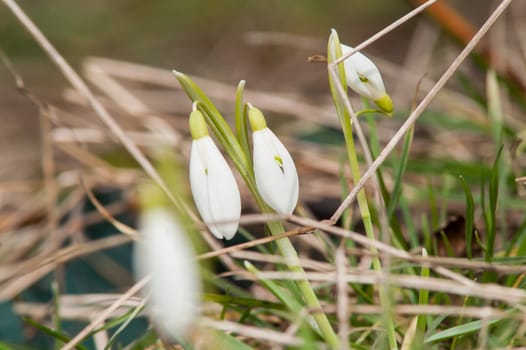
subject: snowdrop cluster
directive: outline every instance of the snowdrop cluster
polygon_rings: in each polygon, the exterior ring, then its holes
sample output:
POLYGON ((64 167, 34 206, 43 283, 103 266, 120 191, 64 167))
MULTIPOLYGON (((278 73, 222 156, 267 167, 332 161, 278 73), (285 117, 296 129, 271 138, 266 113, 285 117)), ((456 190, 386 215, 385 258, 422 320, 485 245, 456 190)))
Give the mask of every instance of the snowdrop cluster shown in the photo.
MULTIPOLYGON (((241 211, 240 196, 238 187, 233 174, 230 168, 210 136, 202 113, 198 110, 194 110, 190 116, 190 129, 193 141, 192 142, 190 160, 190 179, 192 194, 197 208, 203 220, 213 234, 220 239, 224 238, 231 239, 235 234, 238 228, 241 211)), ((265 202, 279 214, 291 214, 296 206, 298 198, 298 175, 293 161, 288 151, 275 135, 267 126, 263 114, 257 109, 249 106, 249 119, 253 132, 253 166, 258 191, 265 202)))

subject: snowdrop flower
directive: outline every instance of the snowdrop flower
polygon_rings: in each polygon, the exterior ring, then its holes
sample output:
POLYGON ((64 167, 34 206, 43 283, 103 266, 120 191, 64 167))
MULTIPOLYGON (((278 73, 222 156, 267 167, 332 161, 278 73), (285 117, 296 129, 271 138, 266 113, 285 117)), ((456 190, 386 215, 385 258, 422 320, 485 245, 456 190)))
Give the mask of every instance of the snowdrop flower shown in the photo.
POLYGON ((193 197, 197 208, 203 220, 213 234, 219 239, 225 238, 230 239, 234 236, 238 228, 241 212, 241 203, 239 190, 233 174, 226 161, 209 135, 204 117, 200 111, 194 110, 190 116, 190 130, 193 138, 190 159, 190 183, 193 197))
MULTIPOLYGON (((380 72, 374 63, 367 57, 360 52, 356 52, 344 61, 345 74, 348 86, 360 95, 372 100, 384 111, 388 113, 391 113, 393 109, 392 101, 390 97, 386 92, 380 72)), ((341 43, 342 53, 344 55, 352 50, 352 47, 342 44, 341 43)))
POLYGON ((273 132, 267 127, 265 119, 262 113, 259 109, 250 106, 248 114, 251 127, 253 131, 253 164, 257 187, 260 194, 264 201, 279 214, 291 214, 296 206, 298 200, 299 184, 297 171, 293 161, 288 151, 273 132))
POLYGON ((171 339, 177 339, 184 338, 197 318, 201 301, 201 284, 192 246, 185 236, 185 232, 169 210, 159 207, 155 207, 143 212, 140 218, 139 227, 143 239, 135 245, 135 272, 138 280, 150 275, 149 280, 144 289, 146 300, 146 311, 156 326, 160 334, 171 339))

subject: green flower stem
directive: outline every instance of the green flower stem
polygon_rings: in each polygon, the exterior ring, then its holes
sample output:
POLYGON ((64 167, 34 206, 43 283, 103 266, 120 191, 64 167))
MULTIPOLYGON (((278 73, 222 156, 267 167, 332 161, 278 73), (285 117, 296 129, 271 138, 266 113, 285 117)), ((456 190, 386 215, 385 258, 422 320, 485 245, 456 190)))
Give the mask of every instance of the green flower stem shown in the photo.
MULTIPOLYGON (((308 279, 305 276, 305 278, 295 281, 302 294, 306 304, 310 308, 316 310, 320 310, 313 313, 314 320, 318 326, 321 333, 328 344, 333 349, 339 349, 339 340, 330 323, 326 315, 321 309, 321 305, 308 279)), ((276 241, 276 244, 281 254, 285 259, 288 269, 292 272, 296 272, 301 274, 305 274, 305 272, 299 261, 299 257, 294 247, 288 238, 284 238, 276 241)), ((275 221, 271 221, 266 224, 273 236, 285 232, 285 230, 281 222, 275 221)))
MULTIPOLYGON (((331 63, 338 59, 342 55, 340 43, 336 32, 334 30, 330 36, 328 46, 329 82, 331 92, 339 120, 341 124, 346 144, 346 149, 350 165, 354 183, 358 183, 361 178, 360 170, 353 137, 350 113, 345 107, 336 85, 331 72, 331 63)), ((398 349, 398 345, 396 339, 396 333, 393 318, 391 312, 391 305, 388 287, 382 283, 379 287, 380 302, 387 315, 385 320, 386 324, 389 347, 390 350, 398 349)), ((376 240, 370 212, 364 188, 358 192, 357 196, 360 212, 366 233, 367 237, 372 240, 376 240)), ((374 270, 378 273, 382 273, 382 268, 377 249, 371 246, 371 251, 373 258, 372 262, 374 270)), ((337 66, 339 82, 342 87, 346 94, 346 83, 344 65, 341 63, 337 66)), ((361 113, 367 113, 368 111, 361 113)))
MULTIPOLYGON (((340 119, 342 126, 346 143, 348 156, 354 183, 358 183, 361 177, 358 160, 355 148, 355 145, 352 133, 352 128, 349 117, 344 119, 340 119)), ((391 312, 391 303, 389 293, 389 289, 383 282, 379 287, 380 302, 388 317, 386 317, 386 326, 389 345, 389 350, 398 349, 395 327, 391 312)), ((367 237, 372 240, 376 240, 375 234, 367 199, 364 188, 357 193, 357 199, 361 216, 367 237)), ((382 268, 376 247, 369 248, 373 257, 372 262, 374 270, 378 273, 382 273, 382 268)))

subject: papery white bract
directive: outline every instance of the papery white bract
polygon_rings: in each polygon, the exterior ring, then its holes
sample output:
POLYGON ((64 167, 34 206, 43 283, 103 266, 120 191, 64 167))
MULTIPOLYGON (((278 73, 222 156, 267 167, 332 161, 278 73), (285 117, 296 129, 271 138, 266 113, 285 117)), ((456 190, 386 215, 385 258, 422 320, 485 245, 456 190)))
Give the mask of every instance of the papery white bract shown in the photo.
POLYGON ((186 237, 186 233, 169 210, 158 207, 144 211, 141 215, 139 225, 139 230, 142 235, 141 239, 135 246, 135 272, 138 280, 147 276, 151 276, 144 289, 146 300, 146 311, 161 334, 171 339, 182 338, 186 335, 198 316, 201 302, 201 284, 198 270, 192 246, 186 237))
POLYGON ((239 223, 241 212, 241 203, 239 190, 232 171, 210 136, 204 136, 192 141, 190 160, 190 181, 193 197, 200 215, 211 231, 217 238, 222 239, 222 238, 231 239, 236 233, 239 223))
POLYGON ((253 154, 254 170, 258 191, 265 202, 278 213, 283 214, 291 214, 296 206, 298 200, 299 188, 298 174, 293 160, 288 151, 274 133, 267 127, 253 132, 253 154))
MULTIPOLYGON (((349 87, 359 94, 367 98, 376 102, 378 106, 388 113, 392 112, 392 102, 389 96, 386 92, 382 77, 377 67, 370 59, 360 52, 356 52, 344 61, 345 73, 347 83, 349 87)), ((352 47, 342 44, 341 43, 342 53, 344 55, 352 50, 352 47)))

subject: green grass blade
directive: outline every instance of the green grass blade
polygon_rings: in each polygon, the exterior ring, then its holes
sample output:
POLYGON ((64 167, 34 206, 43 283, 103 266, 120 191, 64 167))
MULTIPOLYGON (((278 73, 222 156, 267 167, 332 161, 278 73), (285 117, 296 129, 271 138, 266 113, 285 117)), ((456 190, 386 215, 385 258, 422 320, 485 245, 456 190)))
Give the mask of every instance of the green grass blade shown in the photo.
POLYGON ((246 109, 243 100, 245 84, 247 83, 243 80, 241 80, 238 85, 236 92, 235 114, 236 122, 236 133, 237 139, 244 153, 246 158, 250 160, 251 156, 250 157, 249 138, 248 131, 247 120, 245 112, 246 109))
POLYGON ((247 290, 232 282, 227 279, 217 278, 217 275, 208 269, 201 269, 201 275, 204 280, 211 286, 217 288, 227 294, 232 296, 244 298, 250 298, 251 294, 247 290))
POLYGON ((220 294, 209 293, 205 293, 203 296, 204 300, 211 301, 221 304, 228 305, 237 305, 249 308, 264 308, 270 310, 285 310, 286 308, 284 304, 273 302, 261 300, 250 298, 236 297, 220 294))
POLYGON ((34 350, 34 348, 15 344, 11 344, 4 342, 0 342, 0 350, 34 350))
MULTIPOLYGON (((481 330, 484 326, 483 320, 478 320, 472 322, 466 323, 462 325, 456 326, 434 334, 431 336, 425 339, 424 343, 427 344, 441 341, 449 339, 456 337, 465 335, 481 330)), ((500 318, 488 321, 488 325, 489 327, 503 320, 500 318)))
POLYGON ((252 350, 253 348, 233 336, 223 332, 218 331, 214 331, 214 339, 216 343, 214 345, 216 349, 221 350, 252 350))
MULTIPOLYGON (((56 331, 33 320, 28 318, 24 318, 23 321, 36 328, 42 332, 64 343, 68 343, 71 339, 70 337, 61 332, 56 331)), ((87 350, 87 348, 82 345, 78 344, 75 347, 75 349, 82 350, 87 350)))
POLYGON ((155 331, 153 329, 149 330, 143 335, 136 340, 132 345, 127 347, 128 349, 133 350, 139 350, 150 349, 151 346, 157 342, 159 338, 155 331))
POLYGON ((462 176, 459 176, 460 181, 464 191, 466 199, 465 229, 466 249, 467 258, 472 260, 472 248, 474 225, 474 200, 470 189, 468 185, 462 176))
MULTIPOLYGON (((290 293, 281 287, 273 281, 259 278, 258 281, 284 304, 286 305, 288 309, 296 313, 300 311, 303 307, 290 293)), ((259 271, 254 265, 247 261, 245 261, 244 264, 246 269, 250 272, 257 274, 259 271)))
MULTIPOLYGON (((420 335, 424 334, 426 330, 426 326, 427 318, 425 314, 419 314, 417 317, 417 331, 420 335)), ((428 305, 429 301, 429 290, 421 289, 420 288, 419 292, 418 305, 428 305)), ((421 273, 421 278, 426 279, 430 277, 430 269, 426 266, 422 266, 421 273)), ((425 247, 422 251, 422 256, 427 257, 428 255, 425 247)))
POLYGON ((499 160, 502 153, 503 147, 501 146, 499 150, 492 169, 490 174, 488 196, 489 206, 489 210, 487 222, 488 225, 486 235, 487 233, 486 245, 486 253, 485 260, 490 263, 493 258, 496 233, 497 208, 499 188, 500 162, 499 160))
POLYGON ((389 203, 387 207, 387 211, 388 219, 390 220, 394 214, 396 208, 400 197, 402 192, 402 179, 406 169, 409 157, 409 152, 411 148, 412 141, 413 139, 414 129, 415 128, 411 127, 404 137, 404 140, 401 158, 395 162, 399 165, 395 169, 394 186, 389 203))
POLYGON ((113 344, 116 340, 117 338, 124 330, 138 315, 144 308, 144 306, 143 305, 139 305, 131 310, 127 316, 124 321, 120 326, 112 335, 108 341, 104 349, 106 350, 111 349, 113 344))

